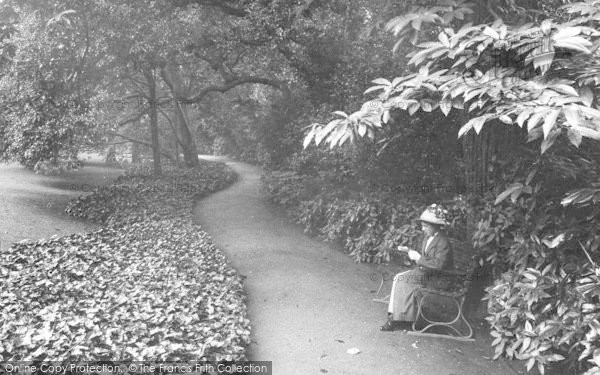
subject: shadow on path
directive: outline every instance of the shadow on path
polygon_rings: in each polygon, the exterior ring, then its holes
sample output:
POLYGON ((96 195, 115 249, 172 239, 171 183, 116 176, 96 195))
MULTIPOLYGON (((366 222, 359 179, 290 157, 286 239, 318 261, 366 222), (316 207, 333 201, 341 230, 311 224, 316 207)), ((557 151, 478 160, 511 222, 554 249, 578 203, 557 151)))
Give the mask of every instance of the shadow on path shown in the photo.
POLYGON ((213 194, 197 203, 194 212, 196 218, 241 274, 247 277, 244 282, 246 291, 253 338, 248 355, 250 359, 273 361, 273 374, 392 374, 396 375, 429 374, 433 375, 468 374, 478 375, 491 374, 505 375, 513 373, 504 363, 491 361, 482 357, 490 355, 491 349, 476 343, 460 343, 450 340, 412 337, 400 332, 380 332, 379 328, 386 316, 386 306, 371 302, 379 282, 372 280, 373 265, 358 264, 333 246, 305 235, 300 227, 288 222, 281 212, 266 205, 259 194, 260 169, 243 163, 223 160, 240 175, 238 182, 226 190, 213 194), (355 355, 346 354, 349 348, 358 348, 361 352, 355 355))

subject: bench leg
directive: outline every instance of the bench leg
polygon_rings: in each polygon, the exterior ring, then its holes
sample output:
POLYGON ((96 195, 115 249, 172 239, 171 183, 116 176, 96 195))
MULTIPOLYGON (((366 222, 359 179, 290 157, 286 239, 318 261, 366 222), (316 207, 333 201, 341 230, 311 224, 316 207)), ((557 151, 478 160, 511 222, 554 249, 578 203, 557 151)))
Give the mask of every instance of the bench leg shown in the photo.
POLYGON ((389 303, 390 295, 386 295, 388 296, 381 298, 376 298, 372 300, 375 302, 382 303, 388 305, 389 303))
POLYGON ((428 292, 419 292, 422 294, 417 297, 417 316, 412 326, 413 330, 410 334, 423 335, 432 335, 444 337, 471 340, 473 335, 473 329, 465 317, 463 312, 463 308, 465 297, 456 298, 448 297, 451 300, 456 304, 457 310, 457 315, 450 321, 441 322, 430 319, 423 314, 423 306, 428 296, 434 296, 435 294, 428 292), (457 336, 450 336, 428 333, 426 331, 434 327, 444 327, 450 329, 457 336), (467 332, 462 332, 454 326, 455 324, 461 321, 464 323, 467 328, 467 332), (417 323, 421 317, 427 324, 422 328, 417 330, 417 323))
MULTIPOLYGON (((382 298, 376 298, 372 300, 375 302, 386 304, 389 304, 389 302, 391 294, 388 294, 388 295, 382 298)), ((384 273, 380 273, 381 280, 380 283, 379 287, 376 293, 378 296, 381 291, 384 285, 385 279, 385 275, 384 273)), ((398 274, 401 275, 406 273, 410 271, 405 271, 398 274)))

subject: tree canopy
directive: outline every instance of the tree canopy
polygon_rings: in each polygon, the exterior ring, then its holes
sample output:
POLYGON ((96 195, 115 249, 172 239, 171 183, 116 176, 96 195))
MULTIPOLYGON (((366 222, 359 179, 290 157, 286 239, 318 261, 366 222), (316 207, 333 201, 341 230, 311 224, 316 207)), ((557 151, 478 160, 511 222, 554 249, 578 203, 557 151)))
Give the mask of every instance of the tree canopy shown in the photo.
POLYGON ((390 80, 382 78, 374 80, 375 85, 365 92, 381 92, 376 99, 365 103, 359 111, 349 114, 337 112, 340 117, 324 126, 316 124, 306 138, 305 146, 314 139, 317 144, 324 140, 333 146, 358 137, 374 137, 374 131, 389 122, 391 111, 398 109, 414 114, 418 111, 430 112, 438 109, 447 116, 452 109, 465 109, 470 117, 458 133, 459 138, 472 129, 479 134, 485 123, 497 120, 505 124, 526 128, 530 141, 542 138, 541 151, 545 152, 561 134, 565 134, 573 145, 579 146, 583 138, 600 139, 600 133, 597 125, 600 113, 597 108, 594 91, 600 79, 597 66, 599 33, 594 27, 599 12, 592 2, 568 4, 559 8, 558 17, 545 19, 538 25, 530 23, 514 25, 506 24, 500 18, 489 24, 473 24, 468 18, 475 13, 472 4, 462 1, 448 1, 439 6, 428 8, 417 7, 407 14, 393 18, 386 27, 401 39, 395 46, 397 50, 408 37, 416 44, 408 62, 416 71, 390 80), (423 34, 435 36, 418 44, 418 37, 423 34))

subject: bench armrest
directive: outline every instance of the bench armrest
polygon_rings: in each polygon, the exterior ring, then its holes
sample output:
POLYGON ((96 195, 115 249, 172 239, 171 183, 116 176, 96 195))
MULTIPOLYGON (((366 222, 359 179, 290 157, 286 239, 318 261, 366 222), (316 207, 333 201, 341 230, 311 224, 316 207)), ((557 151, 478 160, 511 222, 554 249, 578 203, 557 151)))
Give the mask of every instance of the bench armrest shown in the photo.
POLYGON ((454 269, 444 270, 446 269, 442 269, 437 271, 443 274, 455 276, 467 276, 467 272, 465 271, 454 269))

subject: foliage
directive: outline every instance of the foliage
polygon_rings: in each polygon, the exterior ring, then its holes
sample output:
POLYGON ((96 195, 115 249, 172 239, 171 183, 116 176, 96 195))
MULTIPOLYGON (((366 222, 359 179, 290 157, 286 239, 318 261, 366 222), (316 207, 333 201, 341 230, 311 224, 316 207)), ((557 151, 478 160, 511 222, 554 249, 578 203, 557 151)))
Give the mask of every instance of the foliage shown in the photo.
POLYGON ((596 9, 591 2, 565 5, 561 10, 574 15, 583 13, 584 17, 578 17, 566 22, 546 20, 538 26, 524 25, 510 26, 497 19, 493 24, 465 25, 458 29, 453 28, 452 20, 460 13, 462 19, 470 5, 461 1, 451 1, 448 7, 433 7, 428 13, 412 13, 392 19, 387 25, 397 36, 410 28, 419 31, 422 23, 435 23, 436 38, 418 45, 416 50, 410 54, 410 63, 419 71, 390 80, 379 78, 372 82, 376 84, 365 92, 382 92, 375 101, 365 103, 359 111, 349 115, 340 111, 336 112, 338 118, 323 126, 315 123, 305 139, 305 146, 314 140, 318 144, 324 141, 333 146, 364 136, 374 138, 375 132, 389 122, 391 109, 407 110, 411 116, 418 111, 429 112, 438 109, 447 116, 453 108, 464 109, 473 114, 471 119, 464 124, 458 133, 459 137, 472 129, 478 134, 486 122, 497 119, 504 123, 527 127, 530 140, 542 139, 541 148, 543 153, 553 144, 561 133, 565 133, 572 144, 579 147, 582 137, 600 140, 600 133, 595 125, 600 114, 594 104, 594 88, 597 83, 596 68, 598 32, 593 28, 596 9))
POLYGON ((491 323, 497 358, 501 355, 526 360, 528 370, 536 364, 541 372, 554 362, 566 360, 561 366, 570 366, 569 372, 597 371, 593 353, 600 344, 595 335, 598 316, 595 308, 589 309, 597 303, 597 279, 595 275, 595 261, 600 243, 600 234, 598 230, 599 210, 596 206, 580 206, 565 207, 560 203, 564 193, 574 187, 598 179, 597 165, 583 158, 569 155, 562 144, 556 150, 535 161, 533 172, 515 165, 515 181, 494 200, 490 195, 479 211, 482 218, 474 235, 475 244, 494 267, 497 277, 495 284, 486 290, 490 315, 487 319, 491 323))
MULTIPOLYGON (((346 192, 333 189, 339 185, 323 185, 323 180, 293 172, 273 172, 262 176, 263 190, 271 202, 284 206, 295 221, 303 225, 306 232, 318 234, 327 241, 341 241, 351 257, 357 261, 378 263, 390 260, 391 250, 401 244, 419 248, 421 239, 420 228, 416 220, 427 205, 415 196, 401 198, 389 193, 369 193, 346 192), (320 192, 313 190, 319 185, 320 192)), ((458 196, 455 200, 443 202, 449 207, 453 220, 449 228, 450 235, 459 238, 464 238, 465 232, 466 202, 458 196)))
POLYGON ((126 177, 120 177, 110 186, 96 187, 92 193, 69 202, 66 212, 71 215, 95 222, 117 225, 124 222, 131 222, 153 218, 179 217, 189 215, 189 202, 202 197, 213 191, 219 190, 230 184, 235 180, 236 176, 231 170, 224 168, 222 164, 203 162, 197 168, 183 170, 175 168, 167 169, 163 177, 150 177, 148 173, 149 166, 141 167, 135 166, 126 172, 126 177))
POLYGON ((67 211, 76 216, 105 221, 107 226, 95 232, 37 241, 22 241, 0 254, 0 292, 4 302, 0 310, 0 360, 52 360, 70 362, 82 360, 162 360, 181 361, 194 359, 213 360, 243 360, 249 340, 249 324, 246 315, 241 279, 203 231, 191 222, 191 202, 195 198, 223 187, 232 182, 235 175, 222 164, 203 163, 196 171, 171 171, 169 178, 156 178, 149 175, 150 167, 133 168, 110 187, 101 188, 71 204, 67 211))
POLYGON ((12 51, 9 61, 0 72, 0 99, 4 103, 0 112, 0 130, 2 137, 0 148, 1 157, 5 160, 15 160, 32 169, 52 168, 62 165, 77 166, 76 155, 77 145, 88 143, 94 135, 89 130, 93 123, 94 111, 89 108, 85 94, 74 87, 80 68, 77 52, 81 47, 78 40, 68 36, 72 27, 69 12, 62 12, 45 23, 40 14, 28 12, 20 8, 16 8, 15 13, 20 22, 12 24, 13 31, 8 39, 3 41, 12 51))
POLYGON ((3 295, 0 355, 1 360, 37 360, 69 362, 87 360, 184 361, 194 359, 219 360, 238 360, 244 358, 245 348, 249 343, 249 329, 244 307, 241 280, 205 233, 187 220, 171 218, 127 224, 118 229, 102 229, 95 232, 33 242, 20 242, 1 254, 0 267, 0 290, 3 295))

